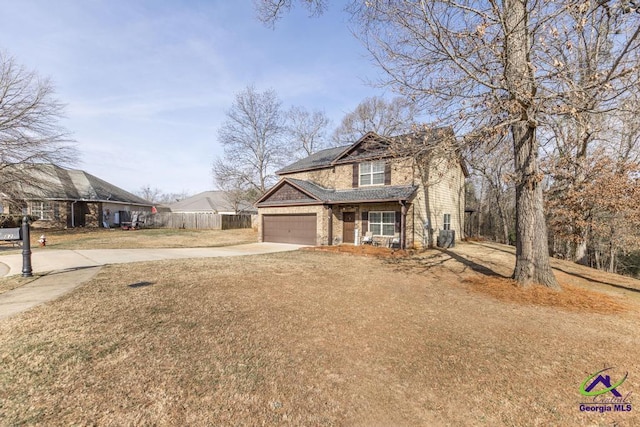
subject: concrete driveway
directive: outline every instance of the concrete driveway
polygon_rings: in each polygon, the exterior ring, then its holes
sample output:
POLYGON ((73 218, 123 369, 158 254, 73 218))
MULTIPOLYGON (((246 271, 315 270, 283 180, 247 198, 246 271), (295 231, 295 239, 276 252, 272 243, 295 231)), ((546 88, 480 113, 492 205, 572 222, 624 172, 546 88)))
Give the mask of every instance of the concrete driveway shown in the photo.
MULTIPOLYGON (((239 245, 210 248, 178 248, 156 249, 113 249, 65 250, 35 249, 32 254, 32 270, 36 273, 115 264, 174 259, 219 257, 232 256, 255 255, 296 250, 304 246, 299 245, 275 243, 251 243, 239 245)), ((8 255, 0 255, 0 277, 21 274, 22 270, 22 253, 16 253, 8 255)))

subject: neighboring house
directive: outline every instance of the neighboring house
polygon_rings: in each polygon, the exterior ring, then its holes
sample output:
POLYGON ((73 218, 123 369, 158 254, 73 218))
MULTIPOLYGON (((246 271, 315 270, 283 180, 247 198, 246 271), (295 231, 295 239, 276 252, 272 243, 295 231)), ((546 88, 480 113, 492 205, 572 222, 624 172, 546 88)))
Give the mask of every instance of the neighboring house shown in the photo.
POLYGON ((172 213, 210 213, 226 215, 245 214, 257 214, 256 210, 250 203, 244 202, 239 202, 236 207, 229 199, 224 191, 206 191, 187 198, 167 205, 172 213))
POLYGON ((456 240, 463 237, 465 200, 464 185, 468 173, 458 153, 454 149, 444 150, 445 146, 453 147, 453 132, 447 128, 431 132, 386 138, 370 132, 350 146, 323 150, 277 171, 281 180, 256 202, 259 215, 259 239, 263 241, 317 245, 361 243, 365 236, 381 244, 387 244, 394 240, 403 248, 433 246, 440 230, 454 230, 456 240), (402 156, 395 150, 402 138, 415 140, 431 154, 425 157, 425 164, 419 166, 413 157, 402 156), (421 173, 429 178, 424 187, 421 173))
POLYGON ((20 214, 23 207, 27 208, 27 212, 38 219, 33 225, 37 227, 101 227, 119 225, 136 217, 142 217, 152 212, 152 203, 81 170, 70 170, 51 164, 29 166, 32 182, 15 184, 10 193, 18 195, 11 204, 2 202, 4 189, 0 188, 0 204, 5 214, 20 214))

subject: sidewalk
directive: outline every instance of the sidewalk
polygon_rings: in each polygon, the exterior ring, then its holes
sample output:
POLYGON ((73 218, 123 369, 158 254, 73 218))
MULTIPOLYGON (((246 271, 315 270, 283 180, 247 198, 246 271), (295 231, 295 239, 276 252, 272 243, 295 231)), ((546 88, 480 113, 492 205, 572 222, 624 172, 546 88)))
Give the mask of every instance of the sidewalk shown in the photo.
POLYGON ((50 274, 39 278, 25 285, 7 292, 0 294, 0 320, 29 309, 40 304, 57 298, 93 278, 101 268, 99 267, 93 267, 89 268, 80 268, 72 270, 56 272, 50 274))
MULTIPOLYGON (((11 316, 58 297, 93 278, 103 265, 174 259, 221 257, 255 255, 298 250, 302 245, 268 243, 253 243, 247 244, 214 248, 137 249, 61 250, 37 249, 32 254, 32 268, 34 273, 50 273, 18 288, 0 294, 0 320, 11 316)), ((0 277, 22 274, 22 253, 6 255, 0 255, 0 277)))

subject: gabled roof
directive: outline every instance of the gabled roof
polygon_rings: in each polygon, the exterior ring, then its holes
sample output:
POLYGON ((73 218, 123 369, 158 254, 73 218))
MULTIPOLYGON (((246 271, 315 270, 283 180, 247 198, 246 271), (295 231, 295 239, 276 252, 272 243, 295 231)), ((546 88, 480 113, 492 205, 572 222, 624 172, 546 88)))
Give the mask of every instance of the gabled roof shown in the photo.
POLYGON ((152 206, 152 203, 84 171, 67 169, 51 164, 29 165, 29 172, 33 178, 33 182, 23 182, 19 183, 21 197, 28 200, 92 201, 99 202, 117 202, 136 205, 152 206))
MULTIPOLYGON (((206 191, 168 205, 172 212, 234 212, 235 208, 228 198, 224 191, 206 191)), ((238 210, 243 211, 255 212, 255 208, 249 203, 244 202, 239 203, 238 210)))
POLYGON ((390 202, 410 200, 414 195, 418 187, 413 185, 363 187, 355 189, 341 190, 327 189, 309 181, 290 178, 284 178, 257 201, 256 207, 326 204, 343 204, 373 202, 390 202), (294 196, 287 198, 277 197, 281 189, 294 196), (299 192, 290 191, 289 187, 299 192))

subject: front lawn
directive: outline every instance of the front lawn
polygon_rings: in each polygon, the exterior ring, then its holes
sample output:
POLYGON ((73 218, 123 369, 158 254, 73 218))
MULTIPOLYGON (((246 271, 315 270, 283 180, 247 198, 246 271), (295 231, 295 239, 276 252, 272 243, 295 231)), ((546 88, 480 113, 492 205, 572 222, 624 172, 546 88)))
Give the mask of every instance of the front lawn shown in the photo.
POLYGON ((464 254, 432 251, 407 260, 304 251, 259 256, 169 261, 104 267, 95 279, 60 299, 0 322, 0 418, 2 424, 81 425, 422 425, 640 425, 639 407, 630 412, 581 413, 580 383, 592 373, 609 366, 613 381, 628 371, 628 379, 618 390, 623 394, 640 391, 638 300, 632 288, 604 293, 595 288, 606 307, 616 307, 615 311, 596 310, 597 300, 576 308, 537 303, 535 299, 504 299, 483 290, 483 276, 455 258, 464 254))
POLYGON ((47 247, 57 249, 123 249, 146 248, 213 247, 257 242, 257 232, 252 229, 222 230, 151 229, 128 230, 116 229, 79 229, 64 230, 32 230, 32 236, 31 243, 34 248, 38 246, 38 239, 40 235, 45 234, 47 241, 47 247))

